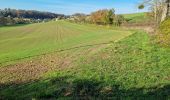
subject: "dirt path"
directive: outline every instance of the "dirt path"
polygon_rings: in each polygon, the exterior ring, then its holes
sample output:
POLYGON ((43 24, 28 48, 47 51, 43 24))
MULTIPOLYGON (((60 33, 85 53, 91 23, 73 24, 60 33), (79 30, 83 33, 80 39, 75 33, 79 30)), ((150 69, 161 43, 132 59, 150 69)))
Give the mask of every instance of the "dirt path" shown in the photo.
POLYGON ((155 23, 148 23, 140 24, 136 23, 138 24, 135 23, 133 24, 126 24, 122 26, 123 28, 128 29, 138 29, 146 31, 146 32, 151 34, 155 34, 155 26, 156 28, 155 23))
POLYGON ((130 29, 140 29, 146 31, 147 33, 154 34, 155 31, 153 26, 128 26, 130 27, 125 27, 123 28, 130 29))

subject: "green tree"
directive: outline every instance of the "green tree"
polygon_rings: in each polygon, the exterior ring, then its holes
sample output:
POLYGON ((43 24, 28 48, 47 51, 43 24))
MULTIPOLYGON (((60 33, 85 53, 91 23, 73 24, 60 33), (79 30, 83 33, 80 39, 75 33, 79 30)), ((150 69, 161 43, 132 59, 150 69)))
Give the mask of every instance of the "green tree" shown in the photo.
POLYGON ((113 19, 115 15, 115 10, 113 9, 111 9, 107 11, 107 14, 105 20, 107 25, 108 24, 113 24, 113 19))

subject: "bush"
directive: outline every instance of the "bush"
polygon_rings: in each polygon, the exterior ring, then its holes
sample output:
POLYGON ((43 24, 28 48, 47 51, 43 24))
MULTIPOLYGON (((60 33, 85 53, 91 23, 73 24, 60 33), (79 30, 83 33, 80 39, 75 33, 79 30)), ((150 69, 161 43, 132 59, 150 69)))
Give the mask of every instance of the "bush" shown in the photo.
POLYGON ((0 17, 0 26, 7 25, 14 25, 15 23, 16 22, 12 19, 14 18, 8 17, 0 17))
POLYGON ((170 46, 170 18, 167 19, 161 23, 159 29, 158 33, 158 37, 159 43, 160 43, 165 46, 170 46))
POLYGON ((126 18, 125 20, 124 16, 120 15, 116 15, 114 18, 113 23, 113 25, 118 26, 119 26, 123 23, 126 22, 126 18))

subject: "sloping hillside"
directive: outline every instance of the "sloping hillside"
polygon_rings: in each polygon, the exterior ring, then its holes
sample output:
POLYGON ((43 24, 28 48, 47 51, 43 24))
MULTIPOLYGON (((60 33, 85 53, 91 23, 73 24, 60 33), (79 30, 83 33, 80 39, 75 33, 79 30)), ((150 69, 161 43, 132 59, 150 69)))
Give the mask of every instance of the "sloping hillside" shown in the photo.
POLYGON ((21 63, 16 66, 10 66, 6 68, 0 68, 1 87, 0 88, 0 97, 3 99, 13 99, 18 100, 27 98, 28 99, 76 99, 115 99, 144 99, 149 98, 150 100, 154 100, 160 98, 165 100, 170 98, 170 75, 169 77, 170 70, 169 65, 170 67, 170 49, 166 48, 162 48, 155 44, 150 42, 150 37, 145 33, 141 31, 137 31, 136 33, 115 43, 114 42, 107 44, 106 48, 98 48, 102 45, 92 45, 88 47, 74 49, 60 53, 55 53, 48 55, 44 56, 40 59, 36 59, 32 62, 26 62, 27 66, 25 66, 25 63, 21 63), (53 69, 50 72, 44 71, 47 68, 53 69), (34 79, 37 77, 37 73, 42 75, 41 77, 34 79), (46 72, 46 74, 41 74, 44 73, 46 72), (11 70, 13 71, 11 74, 11 70))
POLYGON ((122 16, 126 17, 124 18, 128 20, 128 22, 133 23, 140 23, 150 21, 150 17, 146 15, 148 14, 145 13, 136 13, 132 14, 125 14, 122 16))
POLYGON ((93 25, 80 25, 63 21, 59 21, 57 22, 52 22, 36 24, 27 25, 23 26, 5 27, 1 27, 0 30, 0 64, 9 63, 11 63, 24 58, 29 58, 38 55, 45 54, 50 52, 59 51, 65 49, 87 45, 91 45, 96 44, 103 43, 111 41, 115 41, 125 37, 133 33, 131 31, 119 30, 110 29, 105 27, 101 27, 93 25))

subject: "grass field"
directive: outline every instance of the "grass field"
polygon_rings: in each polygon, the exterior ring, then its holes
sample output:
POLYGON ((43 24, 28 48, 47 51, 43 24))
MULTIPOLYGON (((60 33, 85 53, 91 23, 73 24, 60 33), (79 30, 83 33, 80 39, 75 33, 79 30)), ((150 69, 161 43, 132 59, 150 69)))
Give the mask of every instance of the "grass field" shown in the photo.
POLYGON ((53 22, 37 24, 27 25, 23 26, 9 27, 0 27, 0 64, 3 65, 7 63, 15 62, 20 59, 25 58, 54 51, 65 49, 67 49, 79 46, 96 44, 97 43, 101 43, 118 40, 127 36, 131 34, 132 33, 127 31, 115 30, 106 28, 98 27, 91 25, 79 25, 62 21, 57 21, 59 22, 53 22))
POLYGON ((16 64, 0 68, 0 99, 13 99, 18 100, 27 98, 36 100, 47 99, 100 99, 121 99, 134 100, 139 99, 143 100, 145 99, 154 100, 161 99, 166 100, 170 99, 170 48, 163 48, 157 45, 148 34, 143 31, 106 28, 102 26, 81 25, 60 21, 58 22, 53 22, 14 27, 5 27, 0 30, 1 34, 0 40, 2 44, 0 47, 6 50, 0 50, 1 56, 1 62, 9 62, 12 60, 49 52, 51 53, 25 61, 15 62, 16 64), (52 51, 66 49, 61 52, 52 52, 52 51), (7 39, 8 35, 10 38, 7 39))
POLYGON ((139 23, 146 22, 150 21, 150 18, 145 14, 147 13, 136 13, 132 14, 125 14, 123 15, 125 18, 126 19, 131 23, 139 23))

